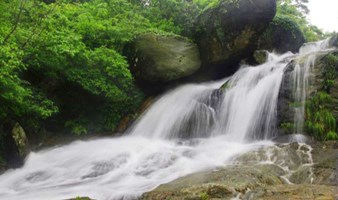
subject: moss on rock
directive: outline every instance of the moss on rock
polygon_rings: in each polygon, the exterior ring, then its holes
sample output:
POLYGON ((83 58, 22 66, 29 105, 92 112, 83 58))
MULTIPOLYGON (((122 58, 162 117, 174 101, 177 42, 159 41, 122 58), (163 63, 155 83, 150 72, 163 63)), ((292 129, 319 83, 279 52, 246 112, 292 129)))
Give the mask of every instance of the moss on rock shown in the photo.
POLYGON ((139 36, 127 47, 127 51, 126 53, 128 57, 131 69, 136 79, 149 82, 166 82, 176 80, 191 75, 200 68, 201 64, 198 48, 195 44, 186 38, 174 35, 163 35, 152 33, 148 33, 139 36))
POLYGON ((280 53, 283 53, 288 51, 297 52, 302 45, 305 41, 304 35, 299 27, 296 22, 293 21, 289 18, 285 16, 276 16, 264 32, 260 37, 258 41, 258 49, 263 49, 271 51, 275 50, 280 53))

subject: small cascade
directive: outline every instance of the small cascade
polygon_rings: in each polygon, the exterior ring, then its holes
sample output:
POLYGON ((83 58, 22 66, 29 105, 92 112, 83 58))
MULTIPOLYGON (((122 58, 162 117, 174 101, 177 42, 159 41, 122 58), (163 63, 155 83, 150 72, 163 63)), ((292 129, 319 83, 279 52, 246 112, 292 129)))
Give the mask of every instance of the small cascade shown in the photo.
POLYGON ((307 98, 309 89, 309 82, 311 78, 314 69, 314 65, 318 56, 318 55, 329 52, 334 49, 329 49, 329 39, 323 41, 308 43, 302 46, 299 52, 299 55, 297 59, 295 59, 296 64, 292 74, 293 82, 293 92, 295 104, 297 104, 294 109, 294 133, 302 134, 303 132, 304 121, 305 107, 305 102, 307 98))

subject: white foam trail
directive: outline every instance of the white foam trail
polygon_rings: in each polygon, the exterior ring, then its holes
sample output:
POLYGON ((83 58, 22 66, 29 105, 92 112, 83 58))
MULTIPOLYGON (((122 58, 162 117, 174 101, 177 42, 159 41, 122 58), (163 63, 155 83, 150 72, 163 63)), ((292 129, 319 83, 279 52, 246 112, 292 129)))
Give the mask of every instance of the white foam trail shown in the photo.
POLYGON ((9 171, 0 177, 0 199, 5 200, 31 199, 38 200, 57 200, 70 198, 80 195, 102 200, 107 199, 131 199, 138 196, 162 183, 168 182, 186 174, 219 166, 225 165, 228 160, 241 153, 271 144, 270 142, 255 143, 248 145, 237 143, 227 142, 225 138, 220 137, 207 139, 203 139, 187 142, 179 142, 160 140, 156 140, 140 137, 124 137, 113 139, 104 139, 85 142, 78 142, 65 146, 30 154, 23 168, 9 171))

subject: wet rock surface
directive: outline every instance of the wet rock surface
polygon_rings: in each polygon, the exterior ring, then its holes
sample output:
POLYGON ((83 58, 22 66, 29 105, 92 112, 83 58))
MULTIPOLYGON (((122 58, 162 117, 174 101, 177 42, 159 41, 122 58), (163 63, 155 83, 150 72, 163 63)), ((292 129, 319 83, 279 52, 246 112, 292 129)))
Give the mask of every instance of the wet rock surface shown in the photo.
POLYGON ((330 199, 334 200, 337 196, 337 182, 338 146, 337 142, 316 143, 309 145, 295 143, 287 144, 278 144, 274 146, 247 153, 234 160, 232 165, 220 168, 193 174, 183 177, 166 184, 161 185, 154 190, 143 195, 141 200, 152 200, 165 199, 181 200, 229 199, 235 198, 244 200, 257 199, 271 199, 275 200, 296 199, 302 199, 306 200, 315 199, 330 199))

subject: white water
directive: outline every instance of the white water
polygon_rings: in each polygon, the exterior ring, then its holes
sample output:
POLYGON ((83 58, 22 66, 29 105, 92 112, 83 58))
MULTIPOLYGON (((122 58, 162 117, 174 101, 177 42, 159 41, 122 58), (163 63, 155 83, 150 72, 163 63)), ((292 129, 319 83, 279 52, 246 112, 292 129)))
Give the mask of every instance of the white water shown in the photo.
POLYGON ((308 92, 309 82, 313 74, 314 66, 319 53, 326 53, 329 51, 334 50, 329 48, 329 39, 319 42, 307 43, 301 48, 299 52, 300 56, 295 60, 296 64, 293 73, 293 80, 294 100, 299 106, 294 107, 295 113, 294 120, 295 124, 294 131, 295 134, 302 134, 303 132, 304 117, 305 107, 305 102, 308 96, 308 92))
POLYGON ((244 66, 233 76, 217 82, 182 86, 166 94, 155 103, 128 132, 128 136, 117 138, 111 138, 75 143, 30 154, 22 168, 8 171, 0 177, 0 199, 5 200, 23 199, 30 200, 58 200, 79 196, 88 196, 92 198, 101 200, 116 199, 132 199, 154 188, 160 184, 165 183, 187 174, 232 163, 237 155, 274 144, 266 140, 276 135, 275 127, 277 99, 283 75, 283 71, 289 61, 297 56, 290 53, 279 56, 271 54, 267 63, 256 67, 244 66), (226 90, 217 90, 226 82, 226 90))

